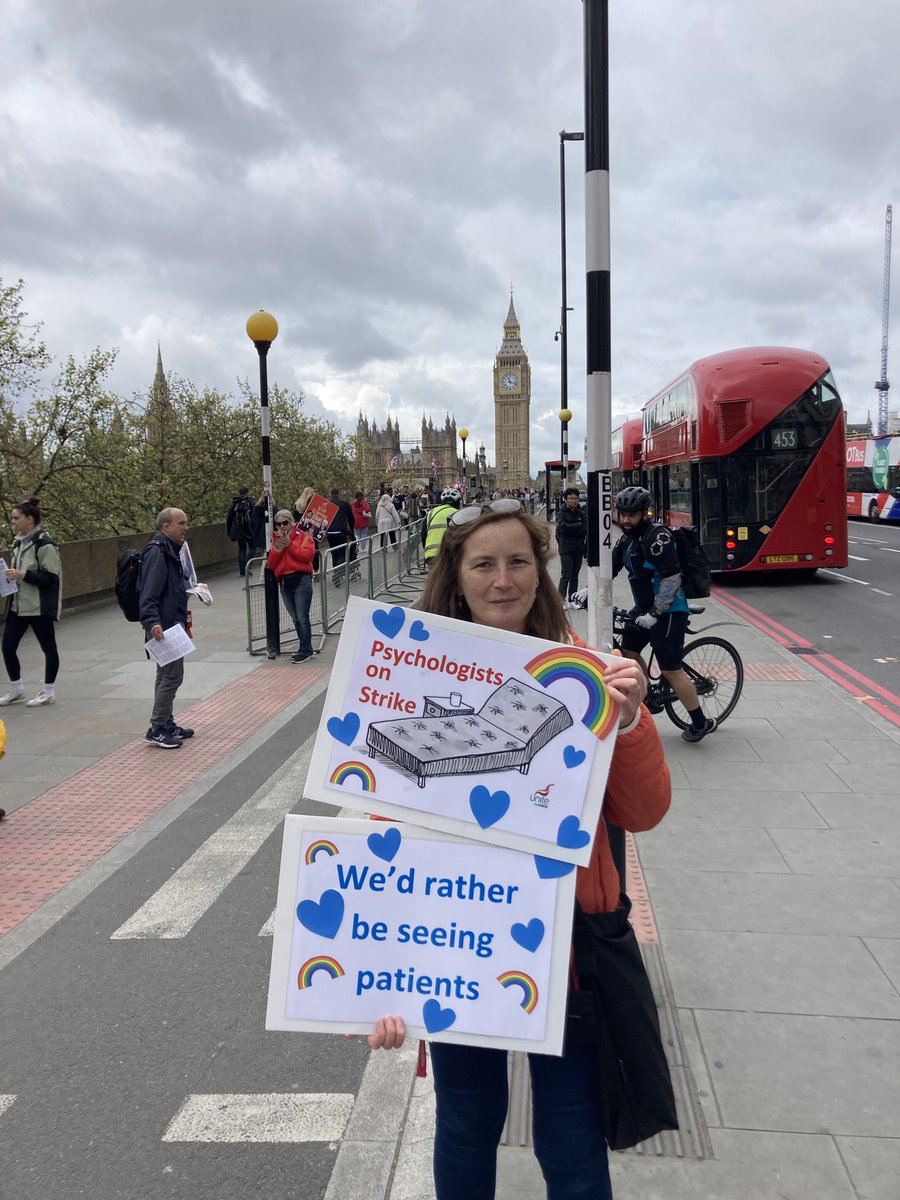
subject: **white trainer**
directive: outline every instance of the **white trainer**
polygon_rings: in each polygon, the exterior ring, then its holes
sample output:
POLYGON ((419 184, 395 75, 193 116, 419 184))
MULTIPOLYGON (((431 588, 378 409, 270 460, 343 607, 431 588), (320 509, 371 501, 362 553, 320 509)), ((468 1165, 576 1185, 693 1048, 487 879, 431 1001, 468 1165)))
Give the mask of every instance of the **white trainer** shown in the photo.
POLYGON ((20 691, 11 691, 0 697, 0 706, 7 706, 16 702, 24 699, 24 692, 20 691))
POLYGON ((41 691, 33 698, 26 703, 26 707, 36 707, 54 703, 56 699, 54 695, 41 691))

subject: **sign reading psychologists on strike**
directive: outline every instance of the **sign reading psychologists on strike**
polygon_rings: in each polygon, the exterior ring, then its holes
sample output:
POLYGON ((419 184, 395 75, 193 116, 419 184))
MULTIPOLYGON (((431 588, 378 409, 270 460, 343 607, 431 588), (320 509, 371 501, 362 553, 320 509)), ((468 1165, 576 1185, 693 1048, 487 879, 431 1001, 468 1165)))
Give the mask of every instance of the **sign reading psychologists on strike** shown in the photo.
POLYGON ((583 865, 588 864, 618 726, 618 711, 602 680, 607 660, 600 653, 396 607, 350 598, 305 788, 306 796, 400 819, 455 834, 583 865))
POLYGON ((457 839, 404 824, 375 824, 367 820, 288 815, 285 823, 266 1024, 267 1029, 370 1033, 380 1015, 400 1014, 412 1035, 431 1039, 561 1054, 562 1050, 575 870, 569 863, 457 839))

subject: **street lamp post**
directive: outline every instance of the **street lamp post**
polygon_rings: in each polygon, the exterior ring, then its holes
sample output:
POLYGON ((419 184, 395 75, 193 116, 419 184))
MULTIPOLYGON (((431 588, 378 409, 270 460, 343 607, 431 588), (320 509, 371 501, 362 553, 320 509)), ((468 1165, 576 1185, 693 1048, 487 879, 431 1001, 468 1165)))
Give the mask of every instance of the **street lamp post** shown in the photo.
POLYGON ((561 460, 562 468, 561 472, 562 482, 560 492, 560 509, 562 506, 562 494, 568 486, 569 467, 568 450, 568 426, 573 414, 567 407, 563 407, 559 414, 561 425, 561 460))
POLYGON ((468 484, 466 455, 466 441, 469 435, 468 428, 460 428, 458 432, 462 443, 463 491, 463 495, 467 490, 468 484))
MULTIPOLYGON (((278 325, 275 317, 263 310, 251 314, 246 323, 246 331, 257 350, 259 363, 263 482, 266 501, 266 553, 271 549, 273 533, 273 509, 267 371, 267 353, 278 332, 278 325)), ((273 659, 280 654, 280 612, 277 582, 273 572, 266 566, 263 573, 264 581, 266 643, 268 658, 273 659)))
POLYGON ((560 412, 562 445, 563 477, 562 491, 568 484, 568 423, 571 419, 572 415, 568 407, 568 376, 567 317, 569 310, 567 303, 567 267, 566 212, 565 147, 566 142, 584 141, 584 133, 560 131, 560 199, 561 213, 560 218, 561 240, 561 314, 559 336, 561 352, 560 383, 560 412))

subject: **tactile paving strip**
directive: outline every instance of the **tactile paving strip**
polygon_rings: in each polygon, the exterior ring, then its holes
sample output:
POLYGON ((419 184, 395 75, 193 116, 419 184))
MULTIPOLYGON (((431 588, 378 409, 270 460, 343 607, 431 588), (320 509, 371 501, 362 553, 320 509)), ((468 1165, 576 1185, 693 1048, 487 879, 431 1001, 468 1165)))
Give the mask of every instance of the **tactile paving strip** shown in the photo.
POLYGON ((180 722, 197 732, 177 753, 165 753, 139 739, 127 744, 18 809, 4 820, 0 842, 0 936, 8 932, 142 823, 263 726, 312 685, 328 674, 329 667, 267 667, 262 674, 255 671, 178 714, 180 722))

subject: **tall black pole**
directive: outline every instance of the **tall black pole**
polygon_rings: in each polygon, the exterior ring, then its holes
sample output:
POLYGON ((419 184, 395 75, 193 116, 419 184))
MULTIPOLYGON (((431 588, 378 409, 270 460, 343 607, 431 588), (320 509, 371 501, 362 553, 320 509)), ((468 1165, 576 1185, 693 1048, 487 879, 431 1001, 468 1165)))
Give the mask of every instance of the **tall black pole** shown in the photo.
POLYGON ((561 451, 562 474, 559 504, 562 508, 562 493, 568 485, 568 418, 562 415, 568 411, 568 337, 567 270, 565 149, 565 143, 569 141, 583 141, 585 135, 581 132, 560 131, 560 201, 561 209, 560 218, 561 240, 561 308, 560 331, 561 350, 560 387, 561 451))
MULTIPOLYGON (((264 488, 266 498, 266 554, 272 548, 274 507, 272 496, 272 482, 267 372, 267 356, 271 341, 254 341, 259 357, 262 457, 264 488)), ((273 571, 266 566, 264 570, 264 598, 267 657, 274 660, 280 653, 280 607, 277 581, 273 571)))
POLYGON ((611 333, 608 66, 608 0, 583 0, 585 73, 585 127, 586 305, 588 528, 589 602, 588 621, 589 641, 599 648, 612 648, 612 582, 611 557, 612 532, 611 460, 611 333))

